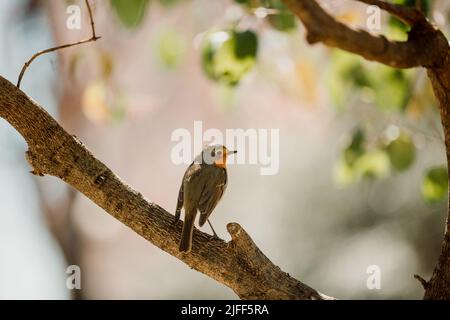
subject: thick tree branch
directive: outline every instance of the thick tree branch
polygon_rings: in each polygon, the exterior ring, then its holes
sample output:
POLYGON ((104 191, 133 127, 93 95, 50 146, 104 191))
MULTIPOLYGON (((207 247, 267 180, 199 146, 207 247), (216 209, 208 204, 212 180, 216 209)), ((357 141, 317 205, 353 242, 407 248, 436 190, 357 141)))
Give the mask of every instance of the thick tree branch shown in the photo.
POLYGON ((193 250, 190 254, 179 253, 178 244, 181 233, 181 224, 173 225, 173 216, 158 205, 148 201, 124 182, 89 152, 77 138, 69 134, 43 109, 10 82, 0 76, 0 116, 10 123, 23 137, 28 145, 27 158, 35 175, 50 175, 58 177, 81 192, 111 215, 129 227, 151 243, 187 264, 190 267, 230 287, 241 299, 331 299, 290 276, 272 263, 259 249, 242 227, 234 222, 227 226, 233 240, 227 243, 195 229, 193 239, 193 250))
MULTIPOLYGON (((321 42, 328 46, 338 48, 353 53, 357 54, 371 61, 377 61, 390 66, 398 68, 408 68, 421 66, 428 67, 441 63, 444 58, 442 54, 444 48, 448 47, 447 41, 441 32, 437 30, 426 21, 418 26, 415 25, 409 35, 409 39, 405 42, 393 41, 389 41, 383 36, 375 36, 363 30, 355 30, 340 22, 330 15, 314 0, 283 0, 288 6, 298 17, 303 23, 307 30, 307 40, 310 44, 321 42), (436 50, 430 50, 430 48, 436 48, 436 50)), ((384 7, 392 11, 398 6, 389 5, 385 4, 384 7)), ((382 1, 362 1, 364 2, 383 3, 382 1)), ((407 12, 419 12, 409 8, 407 12)), ((400 15, 400 10, 396 9, 398 15, 400 15)), ((407 16, 403 11, 402 16, 407 16)))

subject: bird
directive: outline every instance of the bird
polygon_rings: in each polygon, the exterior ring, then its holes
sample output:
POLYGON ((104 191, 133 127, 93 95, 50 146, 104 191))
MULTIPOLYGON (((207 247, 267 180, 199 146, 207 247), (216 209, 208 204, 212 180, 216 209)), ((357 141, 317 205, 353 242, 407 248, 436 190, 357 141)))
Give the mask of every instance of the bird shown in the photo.
POLYGON ((200 211, 199 226, 202 227, 207 221, 210 226, 214 235, 214 239, 218 237, 209 219, 211 214, 222 197, 227 187, 227 170, 226 165, 228 156, 237 153, 237 151, 230 151, 225 146, 216 144, 205 147, 187 169, 183 177, 178 196, 174 224, 179 222, 182 208, 184 207, 184 220, 181 237, 179 244, 179 251, 189 253, 192 248, 192 240, 194 225, 198 211, 200 211))

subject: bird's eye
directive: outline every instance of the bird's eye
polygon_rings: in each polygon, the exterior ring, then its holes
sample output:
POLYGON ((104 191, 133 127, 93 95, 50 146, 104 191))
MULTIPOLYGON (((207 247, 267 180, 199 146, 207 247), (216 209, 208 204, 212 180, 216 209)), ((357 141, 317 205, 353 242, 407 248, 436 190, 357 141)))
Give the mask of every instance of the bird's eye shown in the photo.
POLYGON ((222 152, 220 151, 218 151, 217 154, 219 157, 222 156, 222 152))

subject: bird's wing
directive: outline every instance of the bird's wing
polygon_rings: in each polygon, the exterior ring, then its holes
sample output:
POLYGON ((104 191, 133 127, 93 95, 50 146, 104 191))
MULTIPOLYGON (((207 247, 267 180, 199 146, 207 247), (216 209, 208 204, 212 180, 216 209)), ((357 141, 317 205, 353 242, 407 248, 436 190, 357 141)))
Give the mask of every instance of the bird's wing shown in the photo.
POLYGON ((194 162, 188 167, 188 168, 185 173, 182 180, 178 195, 176 210, 175 215, 175 219, 177 222, 180 218, 181 212, 184 202, 184 189, 185 183, 188 183, 197 176, 198 176, 201 170, 200 166, 194 162))
POLYGON ((184 192, 184 184, 182 181, 179 191, 178 196, 176 210, 175 215, 175 219, 177 222, 180 218, 181 212, 182 206, 183 208, 184 192))
POLYGON ((226 172, 223 168, 218 175, 210 182, 211 184, 209 188, 205 188, 201 196, 199 204, 199 209, 201 213, 199 221, 199 225, 203 226, 220 200, 227 187, 227 176, 226 172))

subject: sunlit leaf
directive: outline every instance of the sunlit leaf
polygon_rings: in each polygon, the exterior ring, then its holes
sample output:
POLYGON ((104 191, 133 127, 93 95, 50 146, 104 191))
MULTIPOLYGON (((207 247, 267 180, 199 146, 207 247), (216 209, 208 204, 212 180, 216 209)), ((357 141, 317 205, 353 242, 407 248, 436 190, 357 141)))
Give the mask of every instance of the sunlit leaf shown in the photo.
POLYGON ((364 97, 363 93, 370 92, 376 105, 382 110, 387 111, 404 111, 408 104, 410 97, 411 78, 410 74, 405 71, 381 65, 366 65, 361 58, 355 55, 336 50, 333 53, 327 80, 331 97, 335 105, 339 107, 344 107, 352 95, 359 93, 360 97, 364 97))
POLYGON ((87 118, 91 121, 95 123, 103 123, 107 120, 109 111, 108 112, 107 99, 107 91, 106 84, 102 81, 94 81, 87 86, 84 91, 82 99, 82 108, 83 112, 87 118))
POLYGON ((334 177, 337 183, 341 185, 347 185, 358 181, 363 178, 378 178, 386 176, 390 170, 390 164, 388 155, 383 149, 366 150, 366 139, 364 131, 360 128, 356 128, 353 133, 351 141, 343 151, 340 159, 338 162, 334 172, 334 177))
POLYGON ((149 0, 111 0, 111 5, 113 9, 116 13, 119 19, 124 26, 128 28, 135 28, 139 26, 142 22, 146 14, 149 3, 149 0))
POLYGON ((110 109, 110 120, 115 123, 119 123, 123 121, 125 118, 127 114, 127 99, 126 95, 122 92, 119 92, 115 95, 113 103, 110 109))
POLYGON ((269 23, 276 29, 282 31, 288 31, 292 30, 296 28, 296 17, 287 7, 281 0, 268 0, 268 8, 279 10, 279 14, 273 14, 268 16, 269 23))
MULTIPOLYGON (((389 24, 390 33, 391 37, 393 35, 396 40, 406 40, 407 37, 406 32, 410 31, 410 27, 398 19, 390 15, 388 26, 389 24), (403 39, 399 39, 398 34, 402 34, 404 35, 403 39)), ((412 7, 416 7, 417 3, 417 0, 393 0, 392 2, 396 4, 412 7)), ((430 0, 421 0, 422 10, 427 17, 430 13, 430 0)))
POLYGON ((223 84, 233 86, 238 84, 242 77, 248 73, 254 67, 258 47, 257 38, 253 31, 245 31, 241 32, 232 30, 213 32, 205 36, 202 48, 202 62, 203 68, 208 77, 213 80, 223 84))
POLYGON ((358 56, 339 50, 334 50, 331 57, 330 69, 327 78, 327 84, 329 88, 332 101, 338 107, 343 108, 347 103, 351 94, 355 94, 355 89, 367 87, 371 85, 370 76, 368 72, 362 63, 362 61, 358 56))
POLYGON ((390 166, 390 162, 387 153, 382 150, 374 150, 364 154, 356 161, 355 165, 355 169, 361 177, 370 178, 378 178, 385 177, 389 172, 390 166))
POLYGON ((360 128, 357 128, 354 132, 352 136, 352 139, 349 145, 344 149, 344 153, 343 154, 345 162, 350 166, 352 166, 358 159, 360 157, 364 154, 365 150, 365 145, 364 147, 365 139, 365 135, 364 131, 360 128))
POLYGON ((233 1, 239 4, 244 5, 248 7, 254 8, 264 6, 266 3, 267 5, 267 0, 235 0, 233 1))
POLYGON ((166 67, 171 68, 177 67, 184 55, 186 48, 186 43, 185 39, 181 35, 181 34, 173 30, 168 30, 163 33, 160 37, 157 45, 159 58, 166 67))
POLYGON ((180 1, 178 0, 159 0, 160 3, 164 6, 171 6, 176 4, 180 1))
POLYGON ((81 61, 83 56, 82 55, 80 52, 76 52, 76 53, 70 56, 69 61, 69 66, 68 70, 69 74, 72 79, 75 79, 78 67, 81 61))
POLYGON ((122 91, 117 89, 113 90, 108 87, 107 83, 103 80, 97 80, 88 84, 83 93, 82 100, 82 109, 85 116, 92 122, 98 124, 113 123, 117 123, 123 120, 127 113, 127 100, 125 95, 122 91))
POLYGON ((434 203, 442 201, 446 199, 448 190, 448 179, 447 168, 444 166, 440 166, 438 167, 434 167, 428 170, 422 183, 422 195, 426 202, 430 203, 434 203))
POLYGON ((381 178, 386 176, 389 174, 390 164, 388 155, 382 150, 373 150, 362 153, 359 157, 357 157, 351 165, 344 156, 338 161, 334 171, 334 180, 340 185, 345 186, 359 181, 362 179, 368 179, 381 178))
POLYGON ((241 32, 233 32, 235 43, 235 54, 238 59, 244 59, 248 57, 255 58, 257 54, 258 42, 257 35, 252 31, 249 30, 241 32))
POLYGON ((404 71, 385 66, 378 65, 374 71, 375 72, 370 73, 371 77, 371 86, 375 91, 375 101, 377 105, 381 110, 392 111, 404 111, 409 101, 410 93, 410 80, 404 71))
POLYGON ((102 69, 102 74, 105 79, 109 78, 113 72, 114 66, 113 58, 110 54, 106 53, 102 53, 100 56, 101 67, 102 69))
POLYGON ((404 132, 402 132, 397 138, 389 142, 386 146, 386 150, 389 156, 390 161, 393 168, 398 171, 403 171, 409 168, 413 163, 415 159, 416 149, 410 135, 404 132))
POLYGON ((356 170, 351 166, 342 158, 341 158, 336 165, 334 169, 334 179, 337 184, 341 186, 347 186, 356 182, 358 177, 357 174, 356 170))

